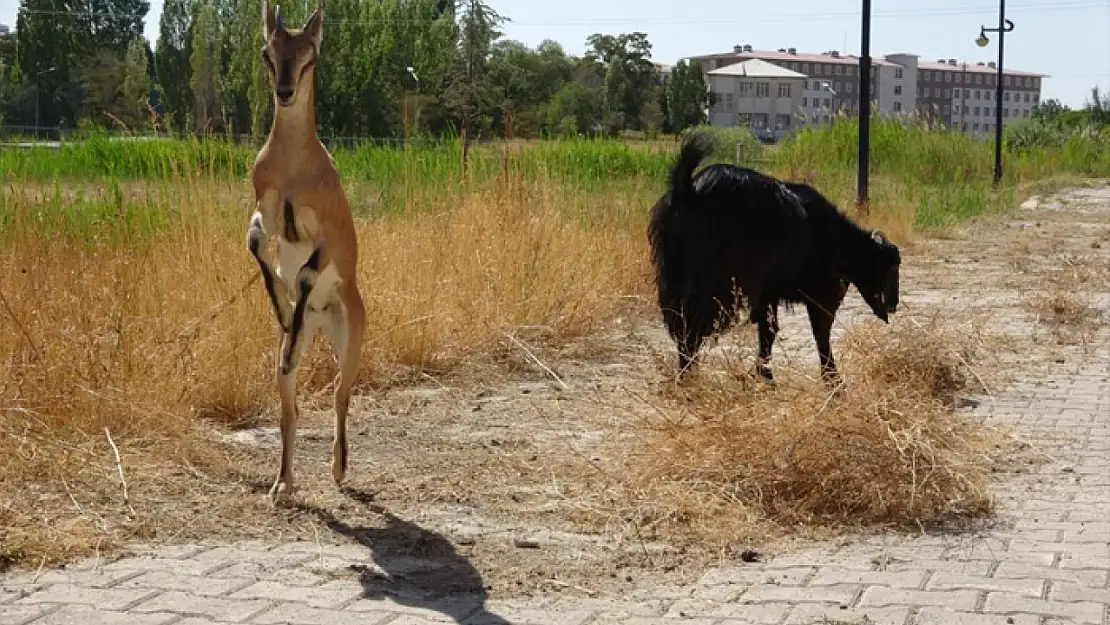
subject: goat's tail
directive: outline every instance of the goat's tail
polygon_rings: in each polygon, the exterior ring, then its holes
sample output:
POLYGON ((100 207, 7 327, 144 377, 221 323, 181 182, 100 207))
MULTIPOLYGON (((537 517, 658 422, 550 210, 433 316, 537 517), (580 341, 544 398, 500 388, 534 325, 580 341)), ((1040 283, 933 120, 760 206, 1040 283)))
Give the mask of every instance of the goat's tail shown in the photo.
POLYGON ((672 205, 676 208, 683 207, 694 197, 693 176, 695 170, 705 158, 711 154, 715 146, 711 137, 706 133, 693 132, 683 142, 679 155, 670 172, 670 190, 672 198, 672 205))

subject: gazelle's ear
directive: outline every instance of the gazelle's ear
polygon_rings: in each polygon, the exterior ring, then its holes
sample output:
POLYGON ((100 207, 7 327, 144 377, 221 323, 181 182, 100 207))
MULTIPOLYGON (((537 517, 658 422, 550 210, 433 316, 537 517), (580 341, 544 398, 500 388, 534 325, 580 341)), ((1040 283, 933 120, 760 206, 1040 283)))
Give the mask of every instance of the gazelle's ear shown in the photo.
POLYGON ((307 20, 302 30, 306 33, 310 35, 317 49, 321 46, 322 36, 323 5, 321 3, 307 20))
POLYGON ((263 32, 264 40, 268 40, 273 32, 278 26, 278 18, 270 4, 270 0, 262 0, 263 22, 263 32))

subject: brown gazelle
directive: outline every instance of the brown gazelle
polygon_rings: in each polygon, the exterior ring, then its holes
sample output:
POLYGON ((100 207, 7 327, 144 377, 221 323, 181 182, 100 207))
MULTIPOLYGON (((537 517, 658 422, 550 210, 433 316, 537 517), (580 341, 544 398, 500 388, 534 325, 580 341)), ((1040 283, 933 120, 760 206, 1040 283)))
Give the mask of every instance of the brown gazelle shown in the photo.
POLYGON ((322 8, 318 7, 301 29, 285 29, 281 23, 280 9, 263 0, 264 45, 260 54, 273 82, 275 107, 271 131, 250 172, 257 202, 247 233, 247 245, 258 262, 269 299, 282 331, 277 353, 277 380, 280 399, 281 458, 279 472, 269 494, 274 502, 294 494, 292 462, 298 414, 296 399, 296 376, 305 348, 310 345, 317 331, 324 330, 339 362, 339 376, 334 395, 335 414, 332 471, 336 483, 342 483, 347 467, 348 450, 346 424, 352 385, 358 371, 365 324, 365 310, 357 284, 357 239, 349 206, 332 158, 318 138, 316 130, 314 76, 322 38, 322 8), (270 237, 277 237, 277 268, 269 249, 270 237))

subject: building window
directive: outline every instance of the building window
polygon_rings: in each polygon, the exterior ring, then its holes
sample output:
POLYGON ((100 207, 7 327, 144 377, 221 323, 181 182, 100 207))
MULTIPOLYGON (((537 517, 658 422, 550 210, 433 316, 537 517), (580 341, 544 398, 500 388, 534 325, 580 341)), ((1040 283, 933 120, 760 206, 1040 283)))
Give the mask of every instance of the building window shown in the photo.
POLYGON ((893 111, 898 112, 902 111, 902 106, 900 101, 895 101, 893 104, 893 111))
POLYGON ((1023 110, 1022 113, 1023 117, 1029 118, 1030 112, 1027 108, 1026 110, 1023 110))
POLYGON ((766 113, 756 113, 753 117, 753 126, 758 129, 762 129, 767 127, 768 119, 766 113))
POLYGON ((971 95, 970 94, 970 90, 964 88, 963 93, 963 98, 966 99, 970 99, 971 95))
POLYGON ((734 97, 732 93, 726 93, 726 102, 725 104, 726 110, 730 111, 733 110, 734 102, 734 97))
POLYGON ((1009 117, 1009 108, 1004 108, 1003 111, 1003 116, 1005 117, 1009 117))
POLYGON ((843 66, 839 65, 837 65, 835 69, 836 76, 837 75, 842 75, 843 73, 843 66))
POLYGON ((976 116, 979 116, 980 114, 981 108, 977 106, 978 107, 974 107, 974 112, 972 113, 976 116))
POLYGON ((944 92, 944 96, 942 96, 946 99, 950 99, 951 97, 951 89, 945 89, 944 92))
POLYGON ((963 75, 961 74, 955 74, 954 79, 954 81, 958 84, 962 83, 963 79, 963 75))
POLYGON ((1011 77, 1007 75, 1008 76, 1004 76, 1004 86, 1008 86, 1007 87, 1011 85, 1011 77))
POLYGON ((946 104, 943 107, 943 113, 947 116, 950 112, 950 105, 946 104))
POLYGON ((931 72, 927 70, 923 72, 923 80, 927 82, 931 80, 931 72))
POLYGON ((741 113, 737 115, 738 124, 743 127, 751 127, 752 123, 752 115, 749 113, 741 113))
POLYGON ((944 76, 945 78, 945 82, 951 83, 952 81, 952 76, 951 72, 945 72, 944 76))
POLYGON ((844 85, 845 89, 845 93, 852 93, 853 91, 853 87, 851 82, 848 82, 844 85))
POLYGON ((969 113, 969 106, 964 105, 962 109, 963 114, 966 115, 969 113))
POLYGON ((857 68, 854 66, 848 66, 846 69, 846 75, 850 76, 854 76, 856 73, 857 68))
POLYGON ((769 97, 770 89, 770 82, 756 82, 755 85, 755 97, 760 97, 764 98, 769 97))
POLYGON ((784 83, 780 82, 778 85, 778 97, 783 98, 787 98, 791 97, 791 85, 788 83, 784 83))
POLYGON ((742 81, 739 83, 738 94, 741 97, 748 97, 751 95, 751 91, 752 83, 749 81, 742 81))
POLYGON ((775 124, 776 130, 784 130, 790 128, 790 122, 791 116, 787 114, 777 114, 775 120, 775 124))
POLYGON ((1039 99, 1039 94, 1033 94, 1033 96, 1032 100, 1033 104, 1037 104, 1039 99))
POLYGON ((802 73, 804 73, 808 74, 809 72, 809 68, 808 63, 803 63, 801 66, 802 70, 801 68, 802 73))
POLYGON ((894 95, 902 95, 902 86, 900 85, 895 85, 894 88, 894 95))
POLYGON ((976 74, 975 79, 975 83, 978 84, 982 84, 983 80, 983 76, 980 74, 976 74))
POLYGON ((828 98, 824 98, 823 101, 823 105, 825 108, 829 108, 830 106, 830 99, 828 98))
POLYGON ((976 90, 974 99, 976 100, 980 100, 981 98, 981 94, 982 94, 981 90, 976 90))
POLYGON ((984 107, 983 111, 983 115, 986 116, 990 116, 991 114, 991 108, 989 107, 984 107))
POLYGON ((1024 101, 1027 103, 1029 103, 1031 94, 1027 92, 1027 93, 1024 94, 1024 101))
POLYGON ((973 124, 973 130, 977 132, 980 128, 980 124, 976 122, 976 123, 973 124))
POLYGON ((808 99, 807 97, 803 97, 801 101, 801 106, 804 108, 808 106, 808 99))
POLYGON ((1012 92, 1006 91, 1003 93, 1003 97, 1004 101, 1010 101, 1010 97, 1011 93, 1012 92))
POLYGON ((895 78, 898 79, 902 79, 903 77, 903 69, 900 68, 896 68, 894 74, 895 78))

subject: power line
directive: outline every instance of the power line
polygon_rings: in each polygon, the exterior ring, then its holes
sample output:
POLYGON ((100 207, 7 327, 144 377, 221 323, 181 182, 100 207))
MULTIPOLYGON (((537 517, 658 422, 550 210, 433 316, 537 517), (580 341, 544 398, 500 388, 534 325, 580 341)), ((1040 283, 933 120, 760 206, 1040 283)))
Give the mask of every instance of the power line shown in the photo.
MULTIPOLYGON (((592 26, 602 24, 665 24, 669 25, 750 24, 807 21, 822 21, 839 18, 858 18, 858 12, 838 12, 810 13, 787 13, 764 17, 740 16, 725 16, 688 18, 666 17, 630 19, 626 18, 594 18, 589 20, 524 22, 509 20, 515 25, 538 26, 592 26)), ((919 11, 881 11, 873 13, 872 19, 917 18, 932 18, 993 13, 997 12, 997 5, 983 6, 969 6, 965 5, 919 11)), ((1104 0, 1066 0, 1058 2, 1041 2, 1011 5, 1008 10, 1036 9, 1077 10, 1105 7, 1104 0)), ((36 15, 99 17, 109 17, 115 19, 145 19, 149 14, 35 9, 20 9, 20 13, 36 15)), ((405 23, 430 23, 439 18, 408 18, 395 16, 372 20, 338 19, 326 20, 331 24, 377 25, 384 22, 405 23)))

